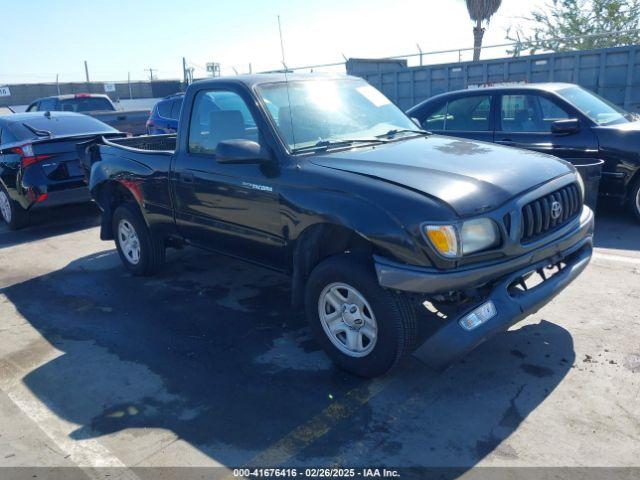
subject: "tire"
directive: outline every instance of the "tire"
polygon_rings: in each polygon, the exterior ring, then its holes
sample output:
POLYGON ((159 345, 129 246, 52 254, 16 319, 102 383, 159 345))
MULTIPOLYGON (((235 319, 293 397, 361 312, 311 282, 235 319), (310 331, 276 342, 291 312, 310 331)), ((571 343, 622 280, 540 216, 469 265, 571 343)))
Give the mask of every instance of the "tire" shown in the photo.
POLYGON ((370 259, 362 258, 354 254, 341 254, 322 261, 312 272, 306 284, 305 297, 306 312, 313 334, 330 358, 341 368, 356 375, 369 378, 385 374, 412 351, 417 334, 415 309, 409 300, 401 294, 380 287, 370 259), (338 308, 330 301, 345 300, 338 308), (375 340, 370 340, 372 329, 375 333, 375 340))
POLYGON ((628 205, 631 211, 639 221, 640 219, 640 178, 638 178, 632 185, 629 192, 628 205))
POLYGON ((122 262, 127 269, 135 275, 153 275, 161 268, 165 258, 165 246, 163 240, 153 236, 136 205, 132 203, 126 203, 121 205, 115 210, 112 221, 115 243, 122 262))
POLYGON ((6 189, 0 185, 0 217, 7 225, 10 230, 17 230, 23 228, 29 224, 29 213, 10 197, 6 189))

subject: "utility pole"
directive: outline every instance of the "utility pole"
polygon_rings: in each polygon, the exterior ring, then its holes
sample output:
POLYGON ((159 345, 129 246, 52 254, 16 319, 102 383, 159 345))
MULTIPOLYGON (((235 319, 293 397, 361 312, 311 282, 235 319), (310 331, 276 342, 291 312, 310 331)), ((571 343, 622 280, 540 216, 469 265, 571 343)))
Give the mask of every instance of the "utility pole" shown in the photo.
POLYGON ((182 57, 183 75, 183 81, 186 87, 187 84, 188 86, 188 77, 186 63, 186 58, 184 57, 182 57))
POLYGON ((88 64, 86 60, 85 59, 84 63, 86 78, 86 82, 89 83, 90 81, 88 66, 88 64))
POLYGON ((149 68, 147 69, 150 73, 150 81, 153 81, 154 80, 153 71, 158 69, 149 68))
POLYGON ((59 74, 56 74, 56 83, 57 91, 57 95, 58 95, 62 94, 60 92, 59 78, 59 74))
POLYGON ((129 95, 129 99, 132 99, 132 88, 131 83, 130 72, 128 72, 128 83, 129 95))

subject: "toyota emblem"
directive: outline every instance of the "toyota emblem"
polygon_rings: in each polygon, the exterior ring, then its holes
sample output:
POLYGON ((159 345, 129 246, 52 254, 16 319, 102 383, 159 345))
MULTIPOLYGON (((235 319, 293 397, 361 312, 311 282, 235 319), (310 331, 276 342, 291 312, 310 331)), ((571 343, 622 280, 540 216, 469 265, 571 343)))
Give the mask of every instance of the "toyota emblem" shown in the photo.
POLYGON ((561 217, 563 209, 562 205, 558 201, 554 201, 551 205, 551 217, 555 220, 556 220, 561 217))

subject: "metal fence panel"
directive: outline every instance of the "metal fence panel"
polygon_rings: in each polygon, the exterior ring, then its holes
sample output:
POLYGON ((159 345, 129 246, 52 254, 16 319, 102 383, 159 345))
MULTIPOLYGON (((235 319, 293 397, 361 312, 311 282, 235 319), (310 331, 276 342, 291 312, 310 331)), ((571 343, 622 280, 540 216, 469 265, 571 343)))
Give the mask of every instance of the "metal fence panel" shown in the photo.
POLYGON ((347 73, 362 77, 378 88, 402 109, 406 109, 437 94, 467 88, 471 85, 506 82, 525 82, 529 83, 552 82, 562 82, 575 83, 591 90, 629 111, 640 112, 640 45, 624 47, 546 54, 480 61, 410 67, 404 62, 391 63, 382 60, 379 65, 371 59, 361 63, 355 58, 347 62, 347 73))

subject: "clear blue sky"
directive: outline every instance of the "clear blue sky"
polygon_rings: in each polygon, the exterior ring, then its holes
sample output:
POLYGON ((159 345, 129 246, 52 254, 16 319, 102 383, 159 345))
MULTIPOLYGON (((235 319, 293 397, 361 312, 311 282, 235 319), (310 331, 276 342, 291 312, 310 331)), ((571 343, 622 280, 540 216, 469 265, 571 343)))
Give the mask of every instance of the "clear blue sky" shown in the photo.
MULTIPOLYGON (((308 0, 304 1, 266 0, 205 1, 201 0, 168 1, 164 0, 17 0, 2 3, 3 47, 0 51, 0 84, 54 81, 57 72, 61 81, 80 81, 84 79, 83 61, 88 60, 91 80, 126 80, 128 71, 133 79, 148 79, 148 67, 154 68, 158 78, 181 78, 181 60, 184 55, 196 69, 195 76, 204 76, 203 66, 209 61, 221 62, 224 75, 247 71, 250 61, 254 71, 279 68, 280 50, 276 15, 282 18, 288 66, 295 66, 340 61, 342 56, 375 57, 415 52, 417 41, 426 50, 468 47, 472 44, 472 27, 462 0, 308 0)), ((519 22, 518 17, 529 14, 531 7, 541 1, 504 0, 502 8, 493 20, 485 37, 485 43, 503 43, 507 26, 519 22)), ((451 56, 440 61, 454 60, 451 56)))

